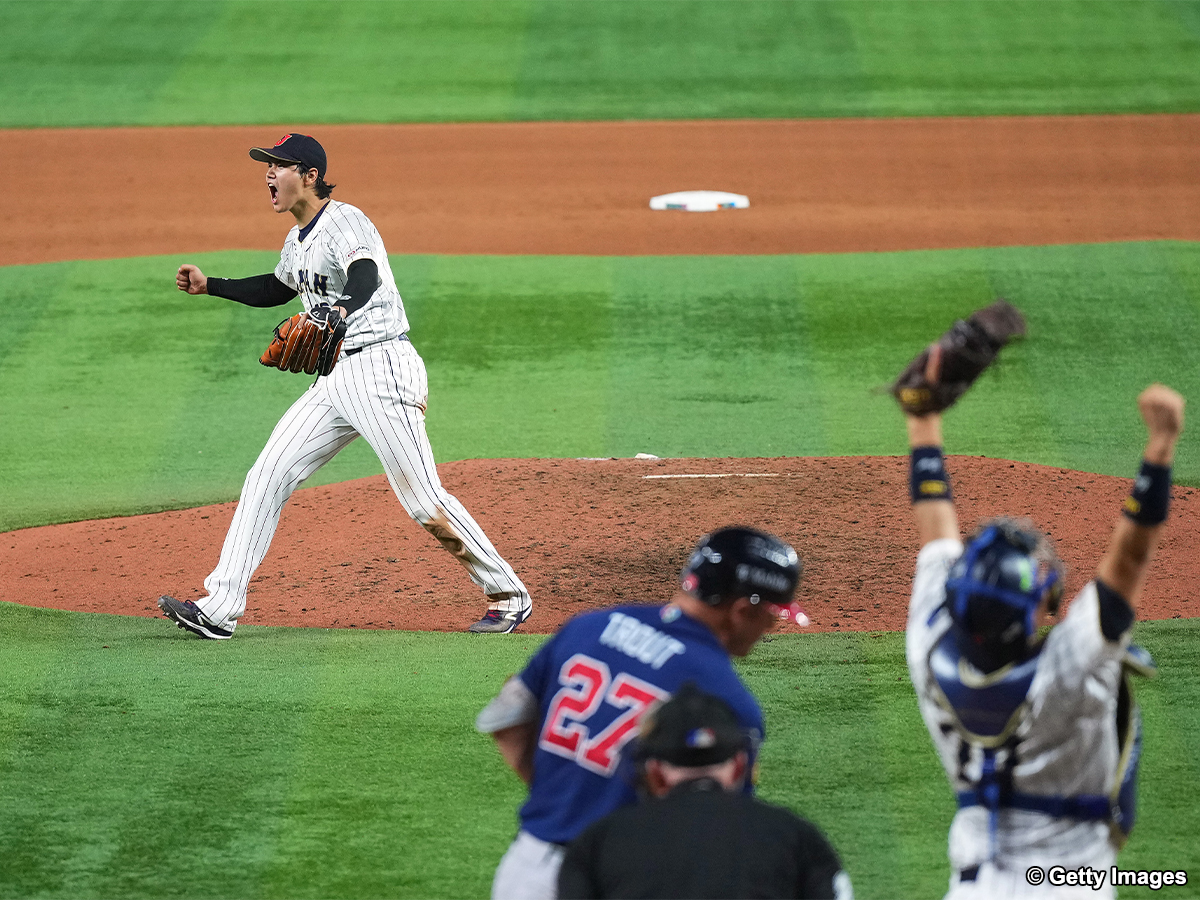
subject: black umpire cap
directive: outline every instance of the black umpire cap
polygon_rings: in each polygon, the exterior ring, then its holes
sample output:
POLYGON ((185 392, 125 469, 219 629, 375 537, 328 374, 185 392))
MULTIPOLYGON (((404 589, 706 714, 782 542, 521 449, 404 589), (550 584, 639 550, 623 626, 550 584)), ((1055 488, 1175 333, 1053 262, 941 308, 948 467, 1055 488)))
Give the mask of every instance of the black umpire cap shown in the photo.
POLYGON ((637 756, 640 761, 653 758, 678 766, 699 767, 722 763, 749 747, 749 739, 730 707, 718 697, 702 692, 691 682, 686 682, 672 697, 647 712, 641 723, 637 756))
POLYGON ((316 139, 308 135, 290 133, 285 135, 271 148, 256 147, 249 150, 249 155, 256 161, 268 163, 283 163, 288 165, 301 164, 317 171, 319 177, 323 180, 326 173, 327 159, 324 149, 316 139))
POLYGON ((795 550, 785 542, 770 534, 747 527, 727 527, 707 535, 698 543, 681 575, 681 585, 684 591, 712 606, 745 597, 755 604, 766 602, 781 617, 802 625, 809 625, 809 619, 794 597, 802 572, 802 564, 795 550))

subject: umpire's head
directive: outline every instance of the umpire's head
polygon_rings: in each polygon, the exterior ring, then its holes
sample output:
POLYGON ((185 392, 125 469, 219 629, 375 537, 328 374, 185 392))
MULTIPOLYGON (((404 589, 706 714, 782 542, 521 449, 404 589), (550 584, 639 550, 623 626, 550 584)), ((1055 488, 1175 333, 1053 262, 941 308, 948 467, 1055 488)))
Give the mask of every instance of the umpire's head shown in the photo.
POLYGON ((649 710, 642 720, 636 756, 641 766, 643 784, 653 796, 663 796, 680 784, 699 782, 712 783, 728 790, 739 788, 746 777, 750 739, 730 707, 721 699, 698 689, 694 683, 686 682, 671 698, 649 710))

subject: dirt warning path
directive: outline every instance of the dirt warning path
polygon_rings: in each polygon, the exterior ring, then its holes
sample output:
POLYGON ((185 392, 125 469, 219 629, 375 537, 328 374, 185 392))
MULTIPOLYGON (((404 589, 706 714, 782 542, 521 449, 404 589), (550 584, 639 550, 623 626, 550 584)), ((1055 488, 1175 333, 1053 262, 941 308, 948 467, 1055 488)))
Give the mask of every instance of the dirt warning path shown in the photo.
MULTIPOLYGON (((1142 116, 329 126, 289 126, 318 136, 329 152, 335 197, 365 209, 394 253, 571 254, 758 254, 896 250, 1161 239, 1200 240, 1200 115, 1142 116), (707 214, 650 211, 650 196, 690 188, 747 193, 751 209, 707 214)), ((277 251, 292 221, 272 214, 260 165, 247 158, 248 147, 273 143, 286 129, 281 126, 211 128, 0 130, 0 155, 10 187, 0 225, 0 265, 245 248, 277 251)))
MULTIPOLYGON (((448 488, 470 508, 532 590, 536 615, 522 630, 547 633, 581 610, 618 602, 666 602, 693 542, 706 530, 733 523, 752 523, 793 541, 806 563, 800 597, 817 631, 902 628, 917 546, 907 501, 907 461, 895 457, 822 459, 510 460, 455 462, 438 467, 448 488)), ((382 476, 298 491, 286 508, 273 546, 252 582, 245 624, 460 630, 479 616, 487 604, 455 560, 405 515, 382 476)), ((216 557, 235 504, 228 503, 199 509, 31 529, 0 535, 0 597, 36 606, 152 616, 159 593, 195 598, 216 557)), ((1129 484, 1128 480, 981 458, 951 457, 950 464, 963 525, 997 514, 1027 515, 1048 529, 1067 565, 1069 595, 1093 573, 1129 484)), ((1142 602, 1146 619, 1200 616, 1200 491, 1177 488, 1172 519, 1142 602)))

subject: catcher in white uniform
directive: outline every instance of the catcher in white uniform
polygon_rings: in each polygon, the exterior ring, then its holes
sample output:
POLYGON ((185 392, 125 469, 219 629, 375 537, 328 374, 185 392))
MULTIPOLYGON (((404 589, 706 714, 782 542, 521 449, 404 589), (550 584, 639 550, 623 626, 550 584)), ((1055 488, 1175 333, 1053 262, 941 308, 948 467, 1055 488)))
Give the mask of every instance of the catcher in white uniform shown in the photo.
POLYGON ((1130 641, 1135 611, 1168 509, 1173 452, 1183 424, 1184 398, 1164 385, 1151 385, 1138 396, 1138 407, 1149 432, 1141 470, 1092 581, 1075 596, 1064 618, 1043 638, 1039 629, 1058 609, 1064 570, 1045 539, 1028 523, 1005 519, 984 523, 963 547, 942 453, 941 412, 964 392, 1011 335, 1024 333, 1024 320, 997 318, 995 305, 958 324, 911 364, 892 389, 905 412, 911 452, 911 492, 920 545, 907 628, 907 662, 923 716, 960 806, 949 832, 950 898, 1047 897, 1113 897, 1109 873, 1134 821, 1137 765, 1141 746, 1140 718, 1127 681, 1128 673, 1153 674, 1153 661, 1130 641), (1065 873, 1091 873, 1068 882, 1065 873))
MULTIPOLYGON (((253 148, 249 156, 267 164, 266 180, 274 210, 295 217, 274 273, 237 280, 208 278, 194 265, 182 265, 177 272, 177 288, 192 294, 210 294, 257 307, 279 306, 300 295, 306 312, 279 326, 278 335, 297 320, 311 319, 327 329, 318 378, 282 417, 246 479, 217 566, 204 582, 208 595, 196 601, 160 597, 159 608, 182 628, 208 639, 229 639, 245 609, 248 582, 269 548, 283 506, 297 486, 361 434, 377 453, 393 489, 406 511, 455 556, 490 599, 487 614, 467 630, 482 633, 509 633, 531 614, 528 590, 460 502, 442 487, 426 433, 427 378, 423 361, 407 337, 408 323, 380 235, 367 217, 356 207, 329 199, 333 186, 325 183, 326 155, 319 142, 307 135, 288 134, 270 148, 253 148)), ((283 346, 278 338, 261 362, 286 368, 272 353, 283 346)))

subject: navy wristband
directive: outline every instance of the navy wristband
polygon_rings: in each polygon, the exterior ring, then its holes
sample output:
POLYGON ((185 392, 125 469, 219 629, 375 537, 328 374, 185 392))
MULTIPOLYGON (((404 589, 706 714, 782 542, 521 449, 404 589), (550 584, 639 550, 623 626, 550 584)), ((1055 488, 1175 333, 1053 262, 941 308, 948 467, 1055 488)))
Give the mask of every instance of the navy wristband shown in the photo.
POLYGON ((1170 499, 1171 467, 1154 464, 1143 460, 1138 476, 1135 480, 1130 494, 1123 503, 1123 513, 1134 522, 1149 527, 1161 524, 1166 520, 1170 499))
POLYGON ((912 448, 910 467, 910 495, 913 503, 931 500, 952 500, 951 486, 945 467, 941 446, 925 446, 912 448))

